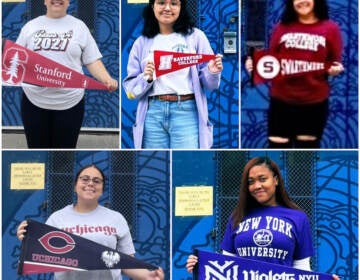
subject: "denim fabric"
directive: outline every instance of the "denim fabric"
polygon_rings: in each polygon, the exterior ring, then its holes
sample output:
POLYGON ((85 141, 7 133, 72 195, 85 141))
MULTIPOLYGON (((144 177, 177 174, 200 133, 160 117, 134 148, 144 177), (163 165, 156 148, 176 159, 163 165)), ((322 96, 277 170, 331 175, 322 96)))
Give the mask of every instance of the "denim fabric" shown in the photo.
POLYGON ((180 101, 176 102, 162 101, 154 99, 149 100, 149 105, 145 120, 143 144, 143 148, 148 149, 164 149, 168 148, 175 149, 195 149, 199 148, 199 132, 198 115, 195 100, 180 101))

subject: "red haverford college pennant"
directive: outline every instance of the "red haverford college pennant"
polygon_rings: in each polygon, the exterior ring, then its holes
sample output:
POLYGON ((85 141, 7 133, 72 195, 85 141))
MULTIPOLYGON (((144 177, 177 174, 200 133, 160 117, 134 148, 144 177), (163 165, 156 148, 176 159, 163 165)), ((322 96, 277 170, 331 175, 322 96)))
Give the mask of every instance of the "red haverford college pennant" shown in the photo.
POLYGON ((105 85, 85 75, 41 55, 24 47, 9 40, 3 41, 2 64, 2 84, 8 86, 34 85, 43 87, 66 88, 81 88, 101 90, 108 90, 105 85))
POLYGON ((154 60, 156 77, 188 67, 193 65, 203 63, 215 59, 215 55, 202 54, 184 53, 154 50, 154 60))

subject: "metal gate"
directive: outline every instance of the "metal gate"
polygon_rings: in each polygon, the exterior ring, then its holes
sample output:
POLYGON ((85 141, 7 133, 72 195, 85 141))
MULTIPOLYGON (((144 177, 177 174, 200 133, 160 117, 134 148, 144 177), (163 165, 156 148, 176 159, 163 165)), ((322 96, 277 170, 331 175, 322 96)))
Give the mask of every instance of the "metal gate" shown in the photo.
MULTIPOLYGON (((330 79, 331 92, 328 122, 324 131, 321 147, 326 148, 358 148, 358 19, 358 0, 343 1, 339 0, 328 0, 330 17, 340 25, 344 45, 343 54, 343 63, 346 70, 342 75, 330 79)), ((241 29, 242 33, 241 42, 241 142, 241 148, 267 148, 267 111, 269 99, 269 93, 268 83, 253 87, 250 82, 250 78, 244 67, 245 58, 250 52, 250 47, 261 48, 267 48, 269 43, 269 35, 275 23, 280 19, 284 6, 284 0, 246 0, 241 2, 241 29)))
MULTIPOLYGON (((28 151, 6 151, 2 153, 3 195, 3 209, 7 209, 3 221, 3 232, 2 236, 3 244, 3 252, 2 279, 24 279, 16 274, 21 242, 16 239, 16 229, 20 222, 26 218, 30 218, 44 222, 51 213, 75 202, 74 186, 76 173, 82 167, 89 164, 94 164, 103 170, 106 178, 104 192, 100 200, 101 204, 121 213, 127 221, 133 238, 137 258, 160 266, 164 269, 166 279, 169 279, 170 255, 168 248, 170 248, 170 222, 169 213, 170 179, 169 152, 163 151, 142 152, 128 151, 49 151, 34 152, 28 151), (38 162, 45 163, 45 189, 36 191, 10 190, 10 164, 21 162, 38 162)), ((52 279, 52 274, 40 274, 25 277, 26 279, 41 280, 52 279)))
POLYGON ((173 152, 173 192, 175 187, 204 185, 213 186, 214 192, 214 213, 210 216, 189 216, 181 217, 173 215, 173 279, 182 280, 192 280, 192 275, 186 272, 185 266, 187 257, 195 249, 213 251, 218 251, 228 218, 237 202, 243 167, 249 159, 258 156, 268 156, 278 164, 284 179, 287 190, 292 199, 306 212, 310 220, 313 243, 315 250, 311 265, 313 270, 337 274, 343 279, 349 280, 358 279, 358 261, 357 257, 358 245, 358 151, 275 151, 253 150, 251 151, 215 151, 193 152, 189 151, 173 152))
MULTIPOLYGON (((68 13, 83 20, 89 28, 92 33, 103 56, 102 60, 111 75, 115 78, 119 76, 119 1, 105 0, 76 0, 70 2, 68 13)), ((92 128, 97 128, 97 130, 114 130, 118 131, 119 125, 119 96, 118 91, 111 93, 93 90, 87 90, 85 95, 86 101, 85 113, 83 123, 83 127, 92 128)), ((2 2, 2 37, 10 40, 15 41, 22 27, 27 21, 45 13, 44 1, 40 0, 32 0, 20 2, 2 2)), ((2 87, 2 126, 11 129, 15 129, 22 127, 22 123, 20 109, 20 103, 22 91, 20 87, 2 87)), ((88 76, 89 74, 85 68, 84 71, 88 76)))
MULTIPOLYGON (((188 0, 189 11, 196 22, 196 26, 205 32, 215 53, 221 53, 224 55, 223 60, 224 68, 221 81, 220 89, 212 92, 207 92, 209 114, 210 120, 214 126, 214 148, 239 148, 239 121, 238 123, 239 105, 238 87, 239 81, 238 60, 239 56, 238 51, 238 28, 239 18, 238 1, 222 1, 188 0), (228 50, 229 44, 234 48, 234 52, 228 50)), ((121 48, 122 52, 121 59, 121 72, 122 79, 125 78, 129 52, 134 41, 141 33, 142 29, 142 10, 145 4, 131 4, 132 1, 122 0, 122 27, 121 48), (131 13, 132 17, 128 17, 131 13)), ((122 88, 121 101, 121 116, 122 148, 133 148, 132 131, 132 127, 135 121, 135 117, 137 102, 134 100, 128 100, 122 88)), ((136 1, 144 3, 148 1, 136 1)))

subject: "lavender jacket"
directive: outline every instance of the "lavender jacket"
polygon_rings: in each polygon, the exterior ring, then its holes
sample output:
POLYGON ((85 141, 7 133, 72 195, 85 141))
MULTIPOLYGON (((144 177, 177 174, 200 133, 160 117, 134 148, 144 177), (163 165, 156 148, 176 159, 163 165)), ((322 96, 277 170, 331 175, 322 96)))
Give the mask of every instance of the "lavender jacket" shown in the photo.
MULTIPOLYGON (((146 63, 146 58, 148 55, 153 42, 153 38, 148 38, 144 36, 140 36, 134 43, 130 52, 127 68, 127 76, 123 81, 123 86, 129 99, 138 99, 138 103, 136 117, 136 122, 133 126, 133 133, 134 145, 136 149, 141 149, 144 126, 145 118, 148 107, 148 96, 153 90, 153 82, 149 83, 145 80, 143 74, 146 63)), ((191 66, 191 72, 192 82, 198 112, 199 126, 199 144, 200 148, 205 149, 211 148, 213 141, 213 126, 208 118, 207 99, 203 87, 211 91, 219 88, 220 83, 221 73, 210 73, 206 63, 191 66)), ((213 51, 205 34, 200 30, 194 27, 194 32, 189 35, 185 36, 189 49, 195 49, 197 54, 213 54, 213 51)))

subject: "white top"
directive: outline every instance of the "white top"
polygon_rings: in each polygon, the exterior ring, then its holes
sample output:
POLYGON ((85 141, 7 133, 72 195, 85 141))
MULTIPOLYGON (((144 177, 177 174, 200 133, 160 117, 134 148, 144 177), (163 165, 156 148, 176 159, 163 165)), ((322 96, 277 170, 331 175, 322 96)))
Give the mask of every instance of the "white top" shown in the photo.
MULTIPOLYGON (((169 73, 165 75, 158 77, 154 82, 154 91, 151 95, 175 94, 181 95, 193 93, 193 87, 191 81, 190 73, 190 69, 191 68, 187 67, 174 72, 169 73)), ((161 34, 156 35, 154 38, 153 44, 151 48, 151 56, 153 56, 153 51, 156 50, 168 51, 184 53, 196 53, 195 49, 189 49, 186 43, 185 36, 175 32, 167 35, 161 34)))
MULTIPOLYGON (((73 205, 68 205, 62 209, 53 213, 48 219, 46 224, 59 228, 66 231, 93 241, 103 245, 117 250, 125 254, 131 255, 135 254, 135 251, 128 225, 125 219, 121 214, 117 212, 99 205, 95 210, 87 213, 82 213, 75 211, 73 205)), ((117 280, 122 279, 121 274, 121 270, 117 269, 115 270, 97 270, 81 272, 76 271, 70 272, 57 272, 54 274, 56 280, 97 280, 101 279, 108 280, 117 280)))
MULTIPOLYGON (((16 43, 21 45, 42 55, 81 73, 83 73, 82 66, 94 62, 102 57, 94 39, 84 22, 70 15, 67 15, 61 18, 55 19, 43 15, 36 18, 25 24, 21 31, 16 43)), ((84 89, 52 88, 37 87, 33 86, 29 87, 24 86, 23 89, 29 100, 35 105, 41 108, 53 110, 63 110, 68 109, 76 105, 84 97, 84 89)))

